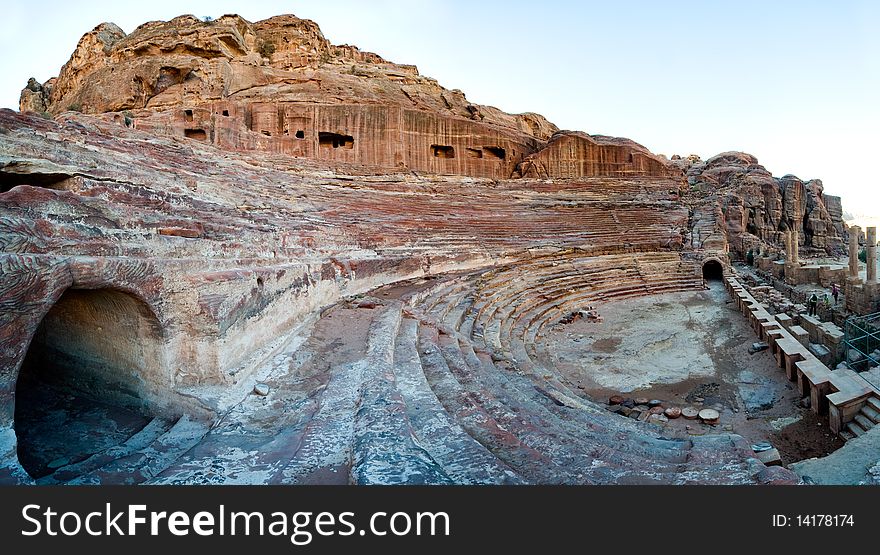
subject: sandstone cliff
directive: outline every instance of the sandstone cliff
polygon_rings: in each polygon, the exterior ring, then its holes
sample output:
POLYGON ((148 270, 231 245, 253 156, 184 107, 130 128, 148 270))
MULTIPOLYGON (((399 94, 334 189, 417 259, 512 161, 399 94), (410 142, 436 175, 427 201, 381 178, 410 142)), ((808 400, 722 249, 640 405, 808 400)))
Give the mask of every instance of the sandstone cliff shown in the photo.
POLYGON ((578 178, 588 176, 618 176, 645 175, 659 177, 680 177, 681 172, 661 158, 653 154, 641 145, 630 140, 597 135, 593 136, 581 132, 561 131, 552 136, 546 147, 526 158, 521 167, 522 175, 532 177, 578 178))
POLYGON ((704 161, 695 156, 666 160, 631 140, 560 130, 537 113, 507 114, 495 108, 470 103, 460 90, 447 90, 412 66, 394 63, 350 45, 331 45, 314 22, 287 15, 252 23, 234 14, 208 22, 190 16, 145 23, 128 35, 113 23, 104 23, 84 35, 57 77, 41 84, 31 79, 21 93, 20 110, 56 114, 72 110, 92 114, 149 132, 207 142, 231 151, 253 151, 316 159, 351 173, 413 170, 428 173, 504 179, 514 177, 536 178, 639 177, 686 179, 690 189, 690 244, 696 248, 741 250, 762 244, 780 244, 783 231, 797 229, 804 249, 829 252, 842 246, 845 233, 839 200, 824 195, 821 180, 803 181, 791 175, 776 179, 751 155, 734 152, 723 153, 704 161))
MULTIPOLYGON (((784 231, 793 230, 799 232, 799 242, 805 253, 815 252, 822 253, 838 251, 843 248, 845 234, 839 197, 825 196, 821 180, 804 181, 792 175, 775 178, 752 155, 740 152, 726 152, 703 161, 696 158, 676 159, 671 162, 686 172, 689 189, 689 201, 695 206, 704 205, 696 212, 700 215, 692 227, 704 227, 704 233, 717 237, 722 233, 733 251, 741 251, 766 245, 782 245, 784 231)), ((698 234, 692 245, 701 248, 703 239, 698 234)))
MULTIPOLYGON (((827 200, 819 183, 772 177, 750 155, 727 153, 704 162, 695 157, 667 161, 630 140, 559 131, 538 114, 513 115, 469 103, 461 92, 446 90, 411 66, 394 64, 351 46, 331 46, 314 23, 286 15, 253 24, 233 15, 208 23, 188 16, 144 24, 129 35, 108 23, 85 35, 58 77, 22 90, 20 113, 0 109, 0 435, 0 483, 34 482, 19 454, 23 431, 36 428, 15 414, 29 357, 55 359, 70 376, 91 372, 113 392, 121 382, 157 417, 158 436, 143 443, 153 465, 137 451, 86 470, 76 462, 49 476, 135 483, 232 483, 241 479, 283 484, 333 476, 356 483, 397 483, 369 461, 399 473, 398 482, 429 475, 400 464, 424 460, 422 445, 452 445, 444 434, 419 442, 401 391, 435 401, 433 414, 450 420, 474 449, 492 441, 490 464, 513 464, 535 483, 623 483, 657 476, 658 455, 665 460, 668 483, 752 483, 794 478, 758 466, 747 443, 728 434, 685 442, 689 451, 643 449, 656 443, 656 429, 637 437, 634 425, 570 388, 552 366, 533 358, 547 329, 581 306, 666 291, 702 290, 702 262, 719 262, 726 247, 774 241, 783 226, 802 226, 815 246, 838 241, 839 204, 827 200), (499 407, 492 392, 465 395, 440 383, 463 383, 472 370, 499 385, 527 419, 499 407), (571 456, 572 438, 591 453, 611 453, 606 464, 571 456), (560 428, 537 431, 528 418, 548 413, 560 428), (411 378, 394 378, 406 359, 413 362, 411 378), (186 442, 168 442, 164 430, 178 430, 186 442), (256 379, 268 381, 262 394, 250 395, 256 379), (488 398, 503 427, 482 407, 488 398), (525 451, 519 436, 537 442, 525 451), (421 371, 425 385, 411 383, 421 371)), ((455 460, 459 482, 486 483, 486 453, 464 472, 455 460)), ((432 415, 418 429, 436 429, 432 415)))
POLYGON ((562 177, 628 175, 669 176, 665 162, 631 141, 574 134, 553 135, 559 130, 538 113, 508 114, 496 108, 470 103, 461 91, 444 89, 433 79, 420 75, 415 66, 390 63, 379 56, 348 45, 331 45, 314 22, 286 15, 252 23, 232 14, 207 22, 190 16, 143 24, 127 36, 116 24, 104 23, 85 35, 57 77, 41 85, 32 80, 22 92, 20 110, 57 114, 70 110, 93 114, 125 112, 124 121, 141 129, 210 142, 227 149, 267 151, 355 165, 410 169, 432 173, 502 178, 518 175, 562 177), (570 152, 567 142, 578 145, 570 152))

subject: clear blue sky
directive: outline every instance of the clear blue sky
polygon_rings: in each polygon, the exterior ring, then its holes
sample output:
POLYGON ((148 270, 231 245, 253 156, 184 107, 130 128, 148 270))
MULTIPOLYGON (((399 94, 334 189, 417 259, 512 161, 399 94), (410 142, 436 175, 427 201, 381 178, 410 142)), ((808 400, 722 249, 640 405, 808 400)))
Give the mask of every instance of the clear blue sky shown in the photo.
POLYGON ((251 22, 284 12, 315 20, 332 42, 353 44, 397 62, 413 64, 446 87, 462 89, 471 100, 513 112, 538 111, 562 128, 633 138, 657 153, 710 156, 729 149, 752 152, 775 175, 794 174, 804 179, 822 178, 829 194, 841 194, 848 211, 880 216, 880 182, 876 167, 880 110, 880 1, 635 1, 461 1, 457 0, 301 1, 151 0, 147 2, 52 1, 6 1, 0 27, 0 107, 17 108, 18 93, 31 75, 42 81, 56 75, 82 35, 102 21, 113 21, 129 32, 142 22, 191 13, 199 17, 238 13, 251 22))

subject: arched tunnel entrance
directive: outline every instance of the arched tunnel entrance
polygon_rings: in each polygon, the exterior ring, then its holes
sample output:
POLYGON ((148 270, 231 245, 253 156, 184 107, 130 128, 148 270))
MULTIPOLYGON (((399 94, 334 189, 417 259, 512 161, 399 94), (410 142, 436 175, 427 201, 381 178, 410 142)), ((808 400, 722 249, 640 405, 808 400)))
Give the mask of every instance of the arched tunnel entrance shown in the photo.
POLYGON ((719 261, 712 259, 704 261, 702 268, 702 272, 704 280, 721 280, 723 277, 723 266, 719 261))
POLYGON ((160 382, 161 328, 155 316, 145 303, 126 293, 111 289, 89 290, 70 290, 66 291, 45 316, 31 341, 16 383, 14 420, 19 462, 33 478, 43 477, 66 465, 75 463, 123 442, 147 424, 152 416, 151 398, 155 398, 156 387, 160 382))

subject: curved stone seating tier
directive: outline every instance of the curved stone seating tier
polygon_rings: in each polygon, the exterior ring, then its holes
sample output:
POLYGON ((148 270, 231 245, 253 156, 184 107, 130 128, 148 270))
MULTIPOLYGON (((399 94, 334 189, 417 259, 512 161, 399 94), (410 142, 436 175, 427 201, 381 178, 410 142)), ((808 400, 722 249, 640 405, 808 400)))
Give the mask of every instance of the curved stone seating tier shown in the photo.
POLYGON ((281 352, 269 363, 270 405, 260 412, 247 407, 232 411, 196 445, 146 481, 153 483, 247 483, 254 480, 275 483, 441 483, 506 484, 532 483, 746 483, 794 480, 789 474, 761 466, 741 437, 726 435, 679 440, 663 439, 651 425, 620 418, 576 394, 528 356, 527 343, 535 338, 535 326, 562 316, 569 305, 698 285, 693 268, 673 252, 598 256, 565 250, 555 255, 539 256, 496 269, 417 280, 398 301, 376 290, 368 309, 343 304, 325 312, 302 349, 281 352), (338 339, 348 326, 366 330, 365 335, 338 339), (341 317, 347 327, 334 327, 341 317), (620 284, 623 274, 633 283, 620 284))
MULTIPOLYGON (((541 257, 496 270, 442 277, 404 298, 405 304, 387 298, 380 308, 357 311, 357 317, 370 322, 367 337, 348 363, 323 365, 320 357, 307 354, 338 344, 331 334, 333 309, 319 321, 307 347, 275 356, 272 406, 292 404, 278 417, 274 409, 257 417, 249 410, 233 411, 224 422, 166 468, 147 480, 152 483, 245 483, 255 479, 276 483, 346 482, 371 483, 715 483, 723 470, 723 482, 744 483, 777 479, 751 457, 742 440, 732 435, 683 441, 661 439, 651 426, 618 418, 577 396, 536 366, 493 353, 490 345, 460 331, 466 318, 479 317, 482 327, 501 321, 497 342, 519 352, 526 334, 508 338, 515 329, 518 335, 528 319, 545 313, 546 306, 529 304, 509 292, 514 284, 525 294, 531 286, 556 305, 572 290, 591 280, 594 293, 610 296, 649 292, 654 276, 642 271, 642 289, 609 287, 625 272, 637 281, 639 256, 619 255, 597 259, 574 251, 555 256, 541 257), (566 275, 566 267, 578 269, 577 276, 566 275), (515 326, 503 320, 521 319, 515 326)), ((645 254, 646 268, 658 273, 681 264, 676 254, 645 254)))
MULTIPOLYGON (((119 445, 57 469, 45 483, 627 483, 746 483, 794 480, 793 476, 758 464, 741 438, 726 435, 677 441, 662 439, 654 426, 620 418, 578 396, 535 356, 542 330, 569 312, 590 304, 700 286, 696 268, 678 258, 689 209, 677 200, 679 181, 663 178, 593 178, 547 181, 529 179, 504 181, 418 175, 344 175, 325 165, 282 156, 258 158, 185 139, 161 138, 142 130, 65 115, 59 123, 0 109, 5 151, 13 154, 34 180, 4 190, 1 298, 18 310, 7 319, 0 357, 16 370, 42 317, 67 290, 124 290, 152 312, 150 330, 163 355, 150 371, 158 397, 173 397, 188 418, 155 418, 119 445), (361 308, 341 300, 368 292, 376 297, 361 308), (309 337, 289 338, 298 326, 311 327, 309 337), (250 393, 258 380, 268 385, 268 395, 250 393), (387 286, 401 293, 384 297, 378 289, 387 286)), ((11 440, 0 454, 0 481, 28 481, 11 440)), ((8 404, 14 395, 15 370, 0 393, 8 404)), ((11 432, 14 421, 8 413, 2 423, 11 432)))
POLYGON ((473 344, 454 330, 436 322, 406 317, 409 337, 418 326, 418 350, 428 384, 447 413, 453 415, 467 433, 526 480, 547 483, 640 483, 678 483, 701 482, 709 471, 720 470, 721 464, 729 465, 731 481, 746 480, 756 471, 755 460, 750 460, 741 441, 726 436, 710 465, 705 463, 709 454, 701 444, 709 438, 686 441, 658 439, 647 426, 614 417, 595 405, 584 403, 575 408, 561 405, 549 390, 553 385, 529 375, 496 364, 488 352, 474 349, 473 344))
MULTIPOLYGON (((638 255, 620 255, 600 257, 587 257, 575 252, 540 258, 516 265, 509 270, 494 270, 484 273, 475 285, 475 291, 468 296, 454 295, 447 299, 449 308, 438 316, 455 315, 447 323, 494 350, 510 355, 514 350, 525 362, 529 357, 523 343, 531 345, 544 327, 572 311, 594 303, 635 296, 700 287, 702 282, 691 265, 683 264, 676 253, 645 253, 638 255)), ((433 310, 432 304, 426 312, 433 310)))

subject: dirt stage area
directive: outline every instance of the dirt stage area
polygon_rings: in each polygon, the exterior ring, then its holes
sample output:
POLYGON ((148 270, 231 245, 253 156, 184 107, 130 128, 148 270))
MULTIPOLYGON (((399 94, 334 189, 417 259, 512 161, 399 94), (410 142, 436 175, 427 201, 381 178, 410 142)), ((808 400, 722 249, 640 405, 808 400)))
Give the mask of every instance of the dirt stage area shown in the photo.
POLYGON ((753 443, 768 441, 779 450, 784 464, 827 454, 842 446, 843 442, 831 433, 826 422, 809 410, 768 351, 753 352, 749 349, 758 339, 731 301, 721 282, 712 282, 706 291, 664 294, 597 306, 602 321, 577 320, 569 324, 558 324, 546 334, 539 350, 546 364, 553 367, 571 383, 597 402, 607 402, 611 396, 662 401, 662 407, 713 408, 721 414, 716 425, 703 424, 699 419, 671 418, 661 423, 665 436, 676 437, 730 431, 741 435, 753 443))

